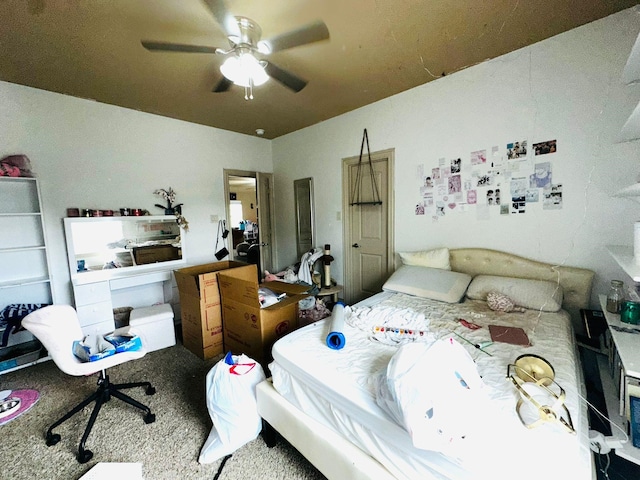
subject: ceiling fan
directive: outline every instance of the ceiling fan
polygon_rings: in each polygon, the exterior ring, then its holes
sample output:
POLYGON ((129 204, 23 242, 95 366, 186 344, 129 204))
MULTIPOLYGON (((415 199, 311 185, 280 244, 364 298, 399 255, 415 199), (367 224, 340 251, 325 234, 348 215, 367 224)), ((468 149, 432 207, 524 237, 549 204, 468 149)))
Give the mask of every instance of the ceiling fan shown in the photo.
POLYGON ((253 87, 263 84, 270 77, 297 93, 306 86, 307 82, 293 73, 277 66, 272 62, 261 58, 272 53, 328 39, 329 33, 327 26, 320 20, 289 32, 281 34, 266 40, 261 40, 262 31, 259 25, 247 17, 231 15, 226 9, 223 0, 204 0, 205 4, 226 33, 230 46, 229 50, 213 47, 144 40, 140 43, 149 51, 200 53, 211 53, 228 57, 220 67, 223 77, 214 88, 213 93, 225 92, 234 84, 245 87, 245 100, 253 99, 253 87))

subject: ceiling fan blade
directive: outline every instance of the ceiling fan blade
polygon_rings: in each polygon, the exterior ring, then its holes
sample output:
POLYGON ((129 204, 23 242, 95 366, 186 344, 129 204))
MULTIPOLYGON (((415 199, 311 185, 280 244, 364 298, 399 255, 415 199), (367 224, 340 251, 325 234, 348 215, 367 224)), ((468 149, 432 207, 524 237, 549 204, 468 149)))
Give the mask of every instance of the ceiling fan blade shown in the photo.
POLYGON ((221 79, 212 91, 215 93, 219 93, 227 91, 233 84, 233 82, 225 77, 223 76, 221 79))
POLYGON ((227 35, 239 36, 240 33, 237 22, 234 16, 230 14, 226 8, 224 0, 204 0, 205 4, 211 12, 216 20, 223 28, 227 35))
POLYGON ((296 92, 300 92, 307 84, 307 82, 292 73, 281 68, 268 61, 265 67, 265 71, 268 75, 288 88, 296 92))
POLYGON ((330 38, 329 32, 326 24, 322 21, 318 21, 293 31, 291 31, 260 42, 268 48, 271 53, 303 45, 325 40, 330 38))
POLYGON ((179 52, 202 53, 217 53, 218 48, 214 47, 192 45, 178 44, 165 42, 145 41, 140 41, 144 48, 151 51, 164 51, 179 52))

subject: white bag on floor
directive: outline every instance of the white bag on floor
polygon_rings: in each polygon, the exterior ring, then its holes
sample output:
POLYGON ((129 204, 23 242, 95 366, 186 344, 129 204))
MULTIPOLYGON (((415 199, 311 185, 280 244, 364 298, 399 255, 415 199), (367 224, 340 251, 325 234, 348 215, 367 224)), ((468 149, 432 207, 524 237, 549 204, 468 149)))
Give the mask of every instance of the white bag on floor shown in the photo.
POLYGON ((245 355, 233 355, 229 352, 226 357, 213 366, 206 377, 206 398, 208 411, 213 422, 213 427, 200 453, 198 462, 202 464, 212 463, 225 456, 230 454, 248 442, 256 438, 261 431, 262 423, 257 410, 256 395, 256 385, 265 379, 265 375, 261 365, 245 355))

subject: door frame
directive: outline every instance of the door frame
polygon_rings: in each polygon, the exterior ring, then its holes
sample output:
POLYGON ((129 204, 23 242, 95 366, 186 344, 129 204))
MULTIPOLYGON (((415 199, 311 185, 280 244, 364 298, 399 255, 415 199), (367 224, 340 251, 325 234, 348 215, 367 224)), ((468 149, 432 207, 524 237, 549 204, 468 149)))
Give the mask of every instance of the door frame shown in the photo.
MULTIPOLYGON (((230 201, 231 203, 230 194, 231 192, 229 184, 229 177, 237 176, 242 177, 253 178, 256 182, 256 206, 257 204, 257 178, 256 172, 252 171, 237 170, 231 169, 223 169, 224 203, 225 201, 225 218, 230 231, 232 227, 230 224, 230 201)), ((236 260, 233 245, 229 245, 229 253, 230 251, 229 260, 236 260)))
MULTIPOLYGON (((350 211, 350 189, 348 173, 351 166, 356 164, 361 160, 359 155, 342 159, 342 196, 343 230, 343 294, 347 303, 351 302, 352 295, 351 280, 355 274, 351 269, 351 259, 352 253, 350 233, 352 217, 350 211)), ((386 195, 387 199, 386 206, 383 202, 382 208, 386 208, 388 221, 387 250, 387 268, 390 273, 395 269, 395 207, 394 184, 395 148, 371 152, 371 162, 375 163, 386 159, 388 168, 387 188, 386 195)))
POLYGON ((260 276, 267 270, 274 271, 277 264, 277 260, 275 226, 275 210, 274 187, 273 174, 269 172, 256 172, 256 193, 258 213, 259 236, 260 242, 260 276), (266 179, 268 190, 266 199, 262 184, 266 179), (265 250, 269 251, 269 263, 266 262, 265 250), (263 228, 266 220, 268 223, 269 229, 263 228), (265 205, 265 201, 269 203, 268 209, 265 205), (261 236, 261 232, 268 232, 261 236), (267 236, 268 242, 264 241, 267 236))
MULTIPOLYGON (((230 198, 229 177, 236 176, 243 177, 254 178, 256 182, 256 208, 258 208, 258 214, 260 214, 260 200, 258 194, 258 184, 260 175, 268 175, 272 178, 273 173, 230 169, 223 169, 224 198, 225 206, 225 217, 228 224, 230 217, 230 198)), ((271 230, 270 235, 271 241, 269 246, 271 250, 271 259, 274 266, 277 261, 276 255, 275 234, 275 228, 273 187, 270 195, 270 208, 267 210, 271 212, 270 217, 271 230)), ((229 259, 236 259, 235 254, 230 247, 229 259)), ((264 269, 264 265, 262 265, 262 254, 261 257, 261 264, 258 268, 264 269)), ((259 230, 265 226, 261 226, 259 221, 259 230)), ((271 185, 273 186, 273 182, 271 179, 271 185)), ((262 209, 263 211, 268 209, 262 209)))

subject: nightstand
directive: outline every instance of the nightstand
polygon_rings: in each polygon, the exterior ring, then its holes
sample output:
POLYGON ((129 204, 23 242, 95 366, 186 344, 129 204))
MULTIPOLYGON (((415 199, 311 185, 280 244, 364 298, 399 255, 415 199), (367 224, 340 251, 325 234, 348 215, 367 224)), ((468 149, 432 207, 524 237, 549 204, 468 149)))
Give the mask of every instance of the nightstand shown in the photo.
POLYGON ((316 295, 316 297, 324 301, 324 297, 331 296, 331 301, 334 303, 338 301, 339 295, 343 288, 341 285, 336 285, 329 288, 322 287, 316 295))

